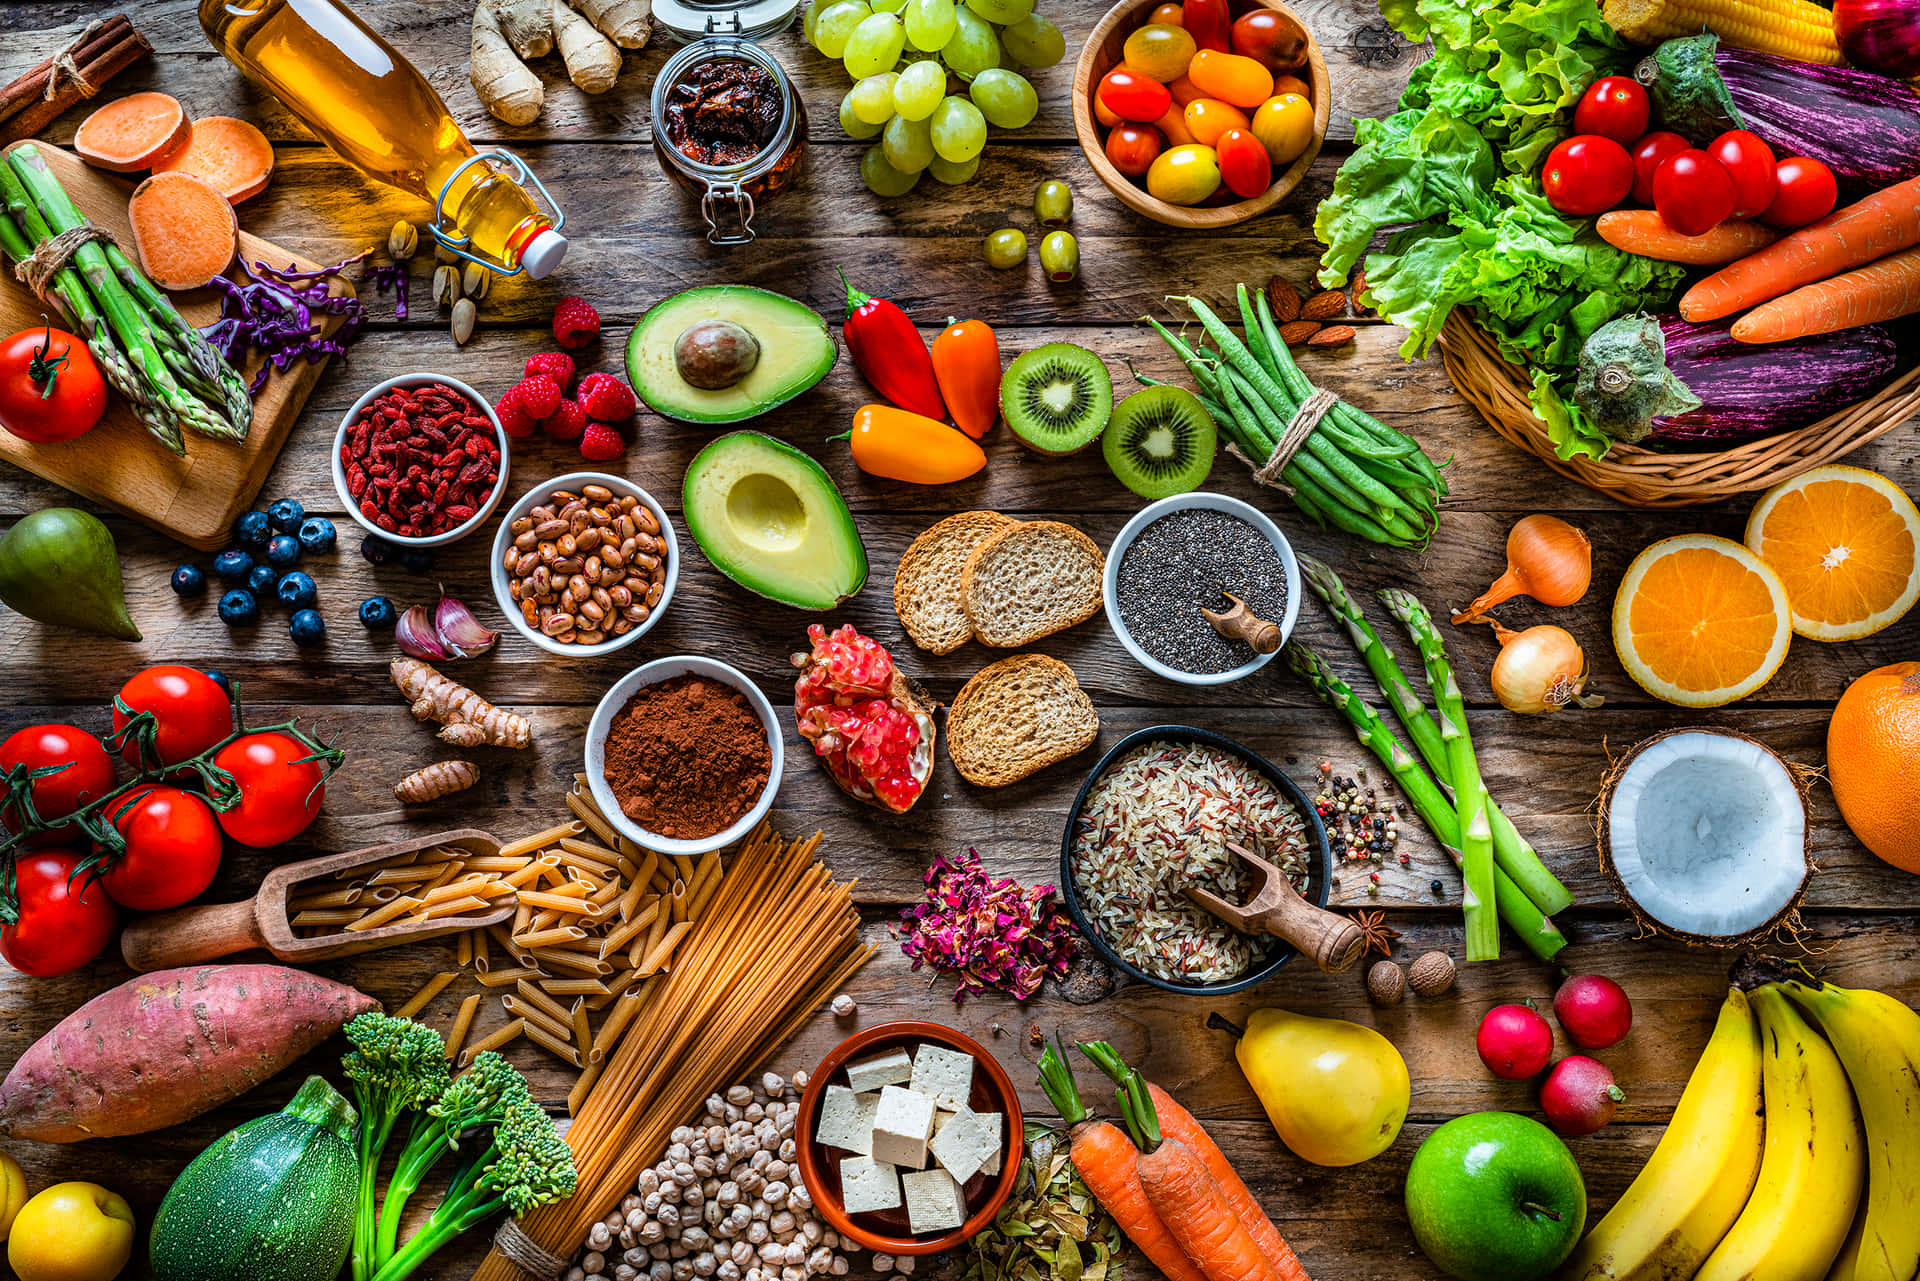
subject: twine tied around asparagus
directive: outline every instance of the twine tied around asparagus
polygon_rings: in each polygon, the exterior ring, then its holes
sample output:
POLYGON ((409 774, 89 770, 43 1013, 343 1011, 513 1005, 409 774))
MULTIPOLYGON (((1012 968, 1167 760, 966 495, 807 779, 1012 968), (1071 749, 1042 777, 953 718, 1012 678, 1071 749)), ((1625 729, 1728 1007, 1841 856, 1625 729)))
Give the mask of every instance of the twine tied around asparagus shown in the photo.
POLYGON ((559 1281, 567 1270, 569 1259, 548 1252, 528 1235, 515 1217, 509 1216, 495 1232, 493 1244, 503 1257, 526 1272, 547 1281, 559 1281))
POLYGON ((90 223, 84 223, 49 238, 16 265, 14 273, 17 279, 30 288, 43 304, 48 303, 47 290, 56 275, 66 267, 77 252, 87 244, 97 242, 116 243, 111 233, 90 223))
POLYGON ((44 100, 53 101, 63 75, 71 82, 82 99, 91 99, 99 90, 89 82, 76 62, 75 54, 104 24, 104 20, 95 18, 53 56, 44 93, 44 100))
POLYGON ((1232 442, 1227 445, 1228 452, 1254 468, 1253 479, 1259 484, 1292 495, 1293 489, 1278 478, 1325 416, 1339 401, 1338 397, 1326 389, 1318 389, 1302 403, 1292 416, 1264 463, 1257 463, 1232 442))

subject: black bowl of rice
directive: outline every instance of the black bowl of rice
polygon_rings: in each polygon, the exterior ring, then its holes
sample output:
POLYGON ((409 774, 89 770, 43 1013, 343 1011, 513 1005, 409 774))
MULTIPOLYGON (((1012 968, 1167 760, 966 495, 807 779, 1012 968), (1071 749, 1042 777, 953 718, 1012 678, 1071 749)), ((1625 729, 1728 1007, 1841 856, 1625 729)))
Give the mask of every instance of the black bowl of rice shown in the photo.
POLYGON ((1278 938, 1245 935, 1192 903, 1183 892, 1188 884, 1211 890, 1231 902, 1247 901, 1248 869, 1224 849, 1229 840, 1283 868, 1296 889, 1315 906, 1326 907, 1331 867, 1329 837, 1308 796, 1284 773, 1256 753, 1218 734, 1188 726, 1160 725, 1131 733, 1106 753, 1090 773, 1071 808, 1062 841, 1061 890, 1069 915, 1107 963, 1139 981, 1176 993, 1216 995, 1242 991, 1270 978, 1292 959, 1296 950, 1278 938))

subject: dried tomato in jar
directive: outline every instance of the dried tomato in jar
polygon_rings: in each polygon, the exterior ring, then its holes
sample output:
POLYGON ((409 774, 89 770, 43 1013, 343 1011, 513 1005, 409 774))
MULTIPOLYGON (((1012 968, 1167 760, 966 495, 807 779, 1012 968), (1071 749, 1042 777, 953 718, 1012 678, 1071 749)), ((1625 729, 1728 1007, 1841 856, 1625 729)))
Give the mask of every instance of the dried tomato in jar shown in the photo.
POLYGON ((798 94, 779 62, 752 42, 734 37, 709 37, 684 47, 659 71, 652 95, 655 152, 665 172, 685 189, 700 196, 700 209, 712 244, 739 244, 755 238, 751 222, 757 207, 790 187, 797 177, 808 139, 807 118, 798 94))

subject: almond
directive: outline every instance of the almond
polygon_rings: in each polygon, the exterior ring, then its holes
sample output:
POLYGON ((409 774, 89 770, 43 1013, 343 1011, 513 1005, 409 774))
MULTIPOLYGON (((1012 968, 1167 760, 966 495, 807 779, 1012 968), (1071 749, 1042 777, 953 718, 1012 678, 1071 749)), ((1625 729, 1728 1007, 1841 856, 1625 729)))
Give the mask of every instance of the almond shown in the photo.
POLYGON ((1347 306, 1346 294, 1340 290, 1326 290, 1309 297, 1301 308, 1301 319, 1324 320, 1345 314, 1347 306))
POLYGON ((1316 348, 1328 348, 1345 345, 1352 342, 1357 335, 1354 327, 1347 325, 1337 325, 1321 329, 1307 340, 1307 345, 1316 348))
POLYGON ((1319 322, 1311 320, 1296 320, 1279 326, 1279 334, 1283 342, 1290 347, 1296 347, 1309 342, 1320 332, 1322 327, 1319 322))
POLYGON ((1354 316, 1371 315, 1371 309, 1363 303, 1362 296, 1366 289, 1366 282, 1364 266, 1352 278, 1349 292, 1351 311, 1354 316))
POLYGON ((1268 285, 1269 301, 1276 323, 1284 325, 1300 319, 1302 302, 1299 290, 1290 282, 1279 276, 1273 276, 1268 285))

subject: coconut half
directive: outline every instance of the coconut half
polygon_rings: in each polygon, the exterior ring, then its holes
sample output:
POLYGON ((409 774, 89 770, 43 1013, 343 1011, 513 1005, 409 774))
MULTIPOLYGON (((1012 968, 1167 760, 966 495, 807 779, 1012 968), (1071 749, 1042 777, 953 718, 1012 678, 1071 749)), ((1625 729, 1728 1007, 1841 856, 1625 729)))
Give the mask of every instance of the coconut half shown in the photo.
POLYGON ((1603 869, 1636 919, 1658 933, 1693 944, 1734 948, 1796 924, 1795 912, 1812 873, 1805 787, 1792 765, 1754 738, 1725 729, 1670 730, 1639 743, 1611 770, 1599 800, 1599 853, 1603 869))

